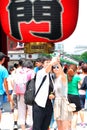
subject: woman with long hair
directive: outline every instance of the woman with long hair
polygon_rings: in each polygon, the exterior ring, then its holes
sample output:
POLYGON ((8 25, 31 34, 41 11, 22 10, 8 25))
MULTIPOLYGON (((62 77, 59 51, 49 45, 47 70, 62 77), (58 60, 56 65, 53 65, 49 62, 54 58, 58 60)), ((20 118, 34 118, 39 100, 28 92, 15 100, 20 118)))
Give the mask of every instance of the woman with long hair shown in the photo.
MULTIPOLYGON (((58 58, 58 63, 52 67, 52 70, 55 76, 54 81, 54 119, 56 120, 58 128, 58 130, 70 130, 71 126, 72 113, 67 111, 67 113, 65 109, 66 104, 65 102, 67 98, 67 87, 68 89, 67 82, 67 77, 63 70, 63 69, 60 63, 59 59, 58 58)), ((50 97, 52 100, 53 96, 51 93, 49 97, 50 97)))
POLYGON ((67 72, 68 82, 68 99, 70 103, 74 103, 76 106, 76 111, 73 112, 73 117, 71 125, 71 129, 74 130, 76 130, 76 128, 78 117, 78 111, 82 110, 81 109, 80 99, 79 94, 78 84, 82 85, 81 84, 81 79, 77 74, 76 76, 77 69, 77 65, 73 64, 71 64, 71 66, 70 64, 67 72))

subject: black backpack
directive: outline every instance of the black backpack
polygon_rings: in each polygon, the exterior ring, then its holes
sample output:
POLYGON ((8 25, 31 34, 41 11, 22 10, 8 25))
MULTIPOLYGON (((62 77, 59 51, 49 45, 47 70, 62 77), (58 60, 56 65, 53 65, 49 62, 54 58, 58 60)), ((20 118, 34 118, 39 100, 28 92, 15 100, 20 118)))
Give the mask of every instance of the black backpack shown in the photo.
POLYGON ((86 90, 87 88, 87 76, 85 76, 80 89, 86 90))
POLYGON ((26 90, 24 94, 24 101, 26 105, 33 105, 34 101, 34 100, 42 85, 46 78, 46 77, 45 75, 36 93, 35 92, 35 87, 36 75, 35 76, 35 77, 27 82, 26 86, 26 90))

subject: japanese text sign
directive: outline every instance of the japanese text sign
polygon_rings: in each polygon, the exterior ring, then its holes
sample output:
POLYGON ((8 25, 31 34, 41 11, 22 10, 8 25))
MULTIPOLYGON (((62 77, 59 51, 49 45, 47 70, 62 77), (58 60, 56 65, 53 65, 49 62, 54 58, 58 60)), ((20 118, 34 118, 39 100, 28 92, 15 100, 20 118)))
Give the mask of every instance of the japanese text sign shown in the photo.
POLYGON ((1 15, 1 23, 4 30, 7 35, 13 39, 17 41, 24 42, 56 42, 61 41, 67 38, 72 34, 75 29, 77 22, 78 16, 78 12, 79 0, 4 0, 0 0, 0 5, 1 5, 0 9, 1 15))

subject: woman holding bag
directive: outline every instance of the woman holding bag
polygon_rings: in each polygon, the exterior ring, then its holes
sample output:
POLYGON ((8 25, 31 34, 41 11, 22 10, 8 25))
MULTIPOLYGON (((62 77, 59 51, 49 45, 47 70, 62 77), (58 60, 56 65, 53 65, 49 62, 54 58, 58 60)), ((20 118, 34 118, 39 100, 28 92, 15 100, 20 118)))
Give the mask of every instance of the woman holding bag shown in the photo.
POLYGON ((56 120, 58 128, 58 130, 70 130, 70 125, 72 117, 72 112, 68 112, 67 110, 67 113, 65 109, 66 105, 66 102, 65 102, 67 98, 67 77, 65 73, 63 71, 62 66, 61 66, 59 57, 58 56, 58 60, 57 64, 52 67, 52 70, 55 75, 54 84, 54 93, 56 94, 52 95, 54 94, 50 94, 49 98, 51 99, 55 98, 54 101, 54 119, 56 120))
POLYGON ((78 111, 82 110, 81 109, 81 106, 79 94, 78 84, 81 85, 81 78, 76 74, 77 70, 77 65, 73 64, 71 64, 71 66, 70 64, 67 72, 68 80, 68 99, 70 103, 74 103, 76 105, 76 109, 73 113, 73 118, 71 124, 71 126, 72 130, 76 130, 77 123, 78 117, 78 111))

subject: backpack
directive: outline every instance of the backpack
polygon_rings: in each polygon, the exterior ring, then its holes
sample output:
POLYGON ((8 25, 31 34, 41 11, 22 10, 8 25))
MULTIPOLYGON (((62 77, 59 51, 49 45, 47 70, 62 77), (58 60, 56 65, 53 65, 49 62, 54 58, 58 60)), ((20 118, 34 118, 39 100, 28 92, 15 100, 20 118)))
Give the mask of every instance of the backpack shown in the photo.
POLYGON ((35 77, 30 80, 26 83, 26 90, 24 94, 24 101, 26 105, 33 105, 34 101, 34 100, 42 85, 46 78, 46 77, 45 75, 36 93, 35 92, 35 86, 36 78, 36 74, 35 77))
POLYGON ((87 76, 85 76, 80 89, 86 90, 87 88, 87 76))
POLYGON ((26 83, 28 79, 27 78, 27 74, 28 70, 21 68, 20 70, 15 73, 14 84, 14 92, 18 95, 23 95, 25 93, 26 87, 26 83))

